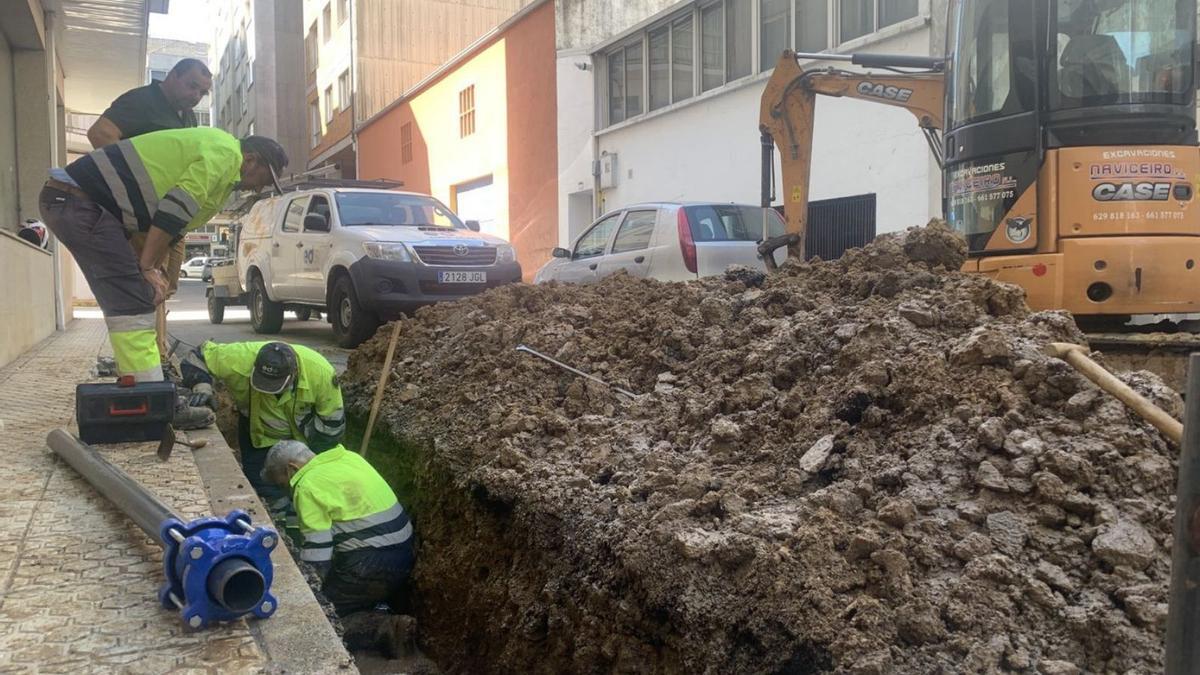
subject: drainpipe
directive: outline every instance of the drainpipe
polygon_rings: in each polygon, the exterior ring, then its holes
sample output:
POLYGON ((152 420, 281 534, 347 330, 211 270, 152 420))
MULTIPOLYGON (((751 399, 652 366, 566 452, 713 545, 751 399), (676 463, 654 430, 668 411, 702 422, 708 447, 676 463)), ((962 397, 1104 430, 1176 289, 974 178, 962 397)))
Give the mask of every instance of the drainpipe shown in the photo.
MULTIPOLYGON (((59 145, 58 140, 61 131, 58 127, 57 100, 57 13, 53 11, 44 12, 45 47, 48 63, 46 70, 48 82, 48 114, 51 120, 50 149, 49 167, 58 166, 59 145)), ((56 237, 52 237, 50 247, 52 258, 52 267, 55 321, 56 331, 63 331, 66 327, 64 288, 62 280, 63 271, 63 259, 60 253, 60 245, 56 237)))

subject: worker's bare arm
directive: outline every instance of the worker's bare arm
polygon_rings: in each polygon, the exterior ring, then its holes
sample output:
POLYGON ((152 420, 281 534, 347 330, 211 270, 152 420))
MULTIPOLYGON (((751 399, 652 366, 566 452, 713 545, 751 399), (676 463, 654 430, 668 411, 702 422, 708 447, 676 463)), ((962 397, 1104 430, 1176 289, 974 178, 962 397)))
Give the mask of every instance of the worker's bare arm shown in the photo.
POLYGON ((87 130, 87 136, 94 149, 98 149, 106 146, 121 140, 123 133, 119 127, 106 117, 102 116, 87 130))

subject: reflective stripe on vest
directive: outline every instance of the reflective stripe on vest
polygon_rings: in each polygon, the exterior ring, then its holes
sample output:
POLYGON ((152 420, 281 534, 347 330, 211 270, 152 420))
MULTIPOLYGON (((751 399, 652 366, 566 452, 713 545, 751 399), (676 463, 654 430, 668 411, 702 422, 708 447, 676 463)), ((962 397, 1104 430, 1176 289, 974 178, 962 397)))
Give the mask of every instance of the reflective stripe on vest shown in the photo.
POLYGON ((401 505, 397 503, 385 511, 361 518, 334 523, 332 527, 334 545, 337 551, 348 551, 369 548, 382 548, 402 544, 412 537, 412 527, 408 517, 401 505))

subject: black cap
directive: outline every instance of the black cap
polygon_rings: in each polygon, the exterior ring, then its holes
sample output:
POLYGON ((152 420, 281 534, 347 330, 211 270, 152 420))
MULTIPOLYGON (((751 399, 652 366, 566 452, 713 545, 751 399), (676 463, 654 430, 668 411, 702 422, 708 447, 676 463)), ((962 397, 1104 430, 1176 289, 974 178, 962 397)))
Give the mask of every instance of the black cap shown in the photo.
POLYGON ((286 153, 278 142, 268 137, 253 135, 241 139, 241 145, 243 152, 252 152, 259 156, 268 165, 275 175, 281 174, 290 161, 286 153))
POLYGON ((262 347, 257 356, 251 379, 251 385, 255 390, 269 394, 280 394, 292 383, 297 371, 297 358, 295 352, 289 345, 279 342, 272 342, 262 347))

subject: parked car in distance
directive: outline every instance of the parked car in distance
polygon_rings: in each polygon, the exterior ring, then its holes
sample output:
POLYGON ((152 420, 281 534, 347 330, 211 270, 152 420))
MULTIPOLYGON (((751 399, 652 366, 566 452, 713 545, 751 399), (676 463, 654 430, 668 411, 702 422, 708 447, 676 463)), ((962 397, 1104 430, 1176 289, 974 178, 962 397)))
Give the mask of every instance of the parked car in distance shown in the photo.
MULTIPOLYGON (((255 203, 242 224, 236 249, 237 286, 244 290, 254 331, 269 335, 281 331, 284 310, 327 311, 339 346, 353 348, 370 337, 381 323, 425 305, 466 297, 496 286, 521 281, 522 272, 512 247, 501 238, 479 232, 479 222, 460 220, 450 209, 429 195, 381 189, 318 186, 271 197, 255 203)), ((217 297, 235 300, 235 287, 217 297)))
POLYGON ((209 257, 194 257, 184 262, 180 269, 180 278, 201 278, 205 265, 209 262, 209 257))
MULTIPOLYGON (((757 206, 723 203, 647 203, 634 205, 606 214, 594 223, 575 241, 570 249, 556 248, 551 259, 536 274, 534 282, 589 283, 622 270, 633 276, 669 281, 682 281, 722 274, 731 264, 766 269, 756 247, 764 238, 784 234, 787 225, 775 210, 757 206)), ((786 250, 775 252, 777 262, 784 262, 786 250)))

